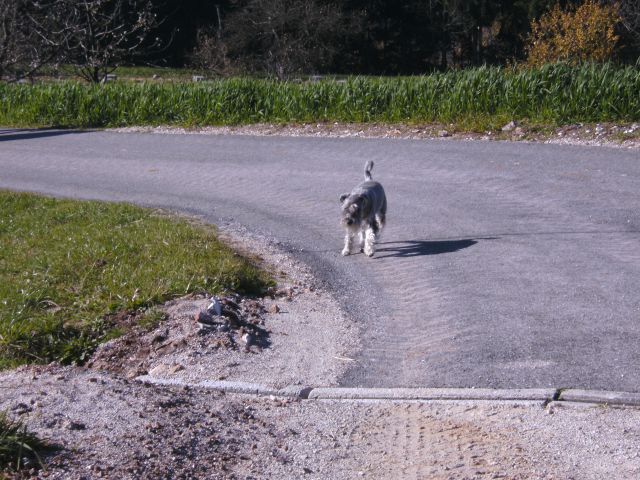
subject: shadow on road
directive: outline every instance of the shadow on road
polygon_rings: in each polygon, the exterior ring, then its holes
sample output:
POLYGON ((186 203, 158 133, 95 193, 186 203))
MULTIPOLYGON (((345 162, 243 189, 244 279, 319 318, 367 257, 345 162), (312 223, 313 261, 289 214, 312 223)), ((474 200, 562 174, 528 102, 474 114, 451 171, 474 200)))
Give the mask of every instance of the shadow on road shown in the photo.
POLYGON ((85 133, 87 131, 79 130, 64 130, 42 129, 0 129, 0 142, 4 141, 19 140, 25 140, 72 134, 85 133))
POLYGON ((376 252, 376 258, 380 258, 395 257, 400 258, 451 253, 473 246, 480 240, 493 240, 504 237, 517 236, 541 236, 545 235, 552 236, 589 235, 632 234, 638 234, 640 231, 633 229, 627 230, 603 231, 564 231, 499 233, 489 236, 455 240, 412 240, 392 242, 385 242, 379 243, 376 252))
POLYGON ((462 239, 460 240, 428 241, 416 240, 380 243, 377 249, 375 258, 399 257, 401 258, 450 253, 458 251, 475 245, 479 241, 472 239, 462 239))

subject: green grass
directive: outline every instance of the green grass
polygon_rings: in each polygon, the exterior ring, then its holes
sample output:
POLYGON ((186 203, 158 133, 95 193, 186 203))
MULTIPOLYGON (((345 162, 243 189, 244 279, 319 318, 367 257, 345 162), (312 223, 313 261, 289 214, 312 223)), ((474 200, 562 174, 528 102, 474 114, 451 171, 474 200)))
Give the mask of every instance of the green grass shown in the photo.
POLYGON ((0 478, 4 478, 2 474, 20 470, 24 465, 25 459, 32 463, 35 462, 43 466, 40 457, 40 452, 47 448, 47 445, 33 434, 26 430, 26 426, 19 420, 13 420, 9 418, 6 412, 0 410, 0 478))
POLYGON ((239 78, 198 83, 182 82, 119 82, 103 85, 90 85, 68 82, 27 85, 0 84, 0 125, 15 126, 105 127, 161 124, 186 126, 335 121, 342 122, 425 122, 454 123, 482 128, 494 128, 509 120, 555 125, 578 122, 640 121, 640 68, 590 64, 579 67, 557 64, 535 69, 519 69, 486 67, 441 73, 418 77, 386 78, 350 78, 344 81, 326 80, 318 82, 281 82, 263 79, 239 78))
POLYGON ((161 320, 161 313, 151 307, 172 298, 193 292, 215 293, 230 290, 251 294, 259 292, 272 282, 266 275, 218 241, 214 232, 210 227, 192 225, 185 220, 173 219, 131 205, 59 200, 26 194, 0 192, 0 369, 14 367, 23 363, 59 361, 65 363, 82 363, 99 343, 121 332, 110 321, 115 313, 148 310, 141 321, 150 326, 161 320))

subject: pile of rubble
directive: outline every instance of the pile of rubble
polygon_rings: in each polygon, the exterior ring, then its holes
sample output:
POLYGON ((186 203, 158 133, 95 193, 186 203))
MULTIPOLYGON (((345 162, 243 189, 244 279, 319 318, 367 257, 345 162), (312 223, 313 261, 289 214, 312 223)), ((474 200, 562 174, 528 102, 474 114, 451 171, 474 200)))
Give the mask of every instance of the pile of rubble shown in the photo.
POLYGON ((221 297, 212 297, 207 308, 201 310, 196 314, 195 318, 200 334, 204 335, 215 332, 227 334, 231 345, 235 345, 234 333, 239 335, 246 351, 250 350, 253 345, 262 348, 268 345, 268 332, 263 328, 264 322, 263 315, 266 311, 265 306, 256 300, 242 299, 237 295, 221 297))
POLYGON ((243 351, 249 353, 259 353, 271 345, 270 332, 265 325, 265 320, 269 314, 276 314, 280 312, 277 301, 290 302, 301 290, 295 286, 290 288, 270 289, 264 298, 251 298, 233 294, 214 297, 197 295, 176 300, 165 305, 166 317, 152 332, 134 325, 138 322, 137 316, 123 316, 122 324, 126 331, 125 335, 100 345, 87 364, 89 368, 106 371, 132 378, 149 373, 156 368, 170 369, 169 373, 175 373, 180 370, 185 356, 192 358, 209 357, 216 351, 243 351))

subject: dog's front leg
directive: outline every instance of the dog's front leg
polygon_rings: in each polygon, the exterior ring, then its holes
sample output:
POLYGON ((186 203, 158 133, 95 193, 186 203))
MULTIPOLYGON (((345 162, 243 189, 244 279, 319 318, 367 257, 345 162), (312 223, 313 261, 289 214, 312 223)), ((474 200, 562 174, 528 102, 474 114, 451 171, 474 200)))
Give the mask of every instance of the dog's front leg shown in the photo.
POLYGON ((373 256, 375 252, 375 248, 376 234, 374 230, 371 226, 368 226, 364 234, 365 238, 364 243, 364 254, 370 257, 373 256))
POLYGON ((345 256, 349 255, 351 252, 353 244, 353 236, 352 232, 348 231, 345 236, 345 242, 344 247, 342 251, 342 255, 345 256))

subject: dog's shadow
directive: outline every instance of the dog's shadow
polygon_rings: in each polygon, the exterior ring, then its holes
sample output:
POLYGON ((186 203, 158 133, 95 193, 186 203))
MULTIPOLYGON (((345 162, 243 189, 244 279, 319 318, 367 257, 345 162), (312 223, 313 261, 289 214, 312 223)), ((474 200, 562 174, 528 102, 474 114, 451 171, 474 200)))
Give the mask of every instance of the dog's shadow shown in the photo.
POLYGON ((392 257, 403 258, 451 253, 468 248, 478 243, 477 239, 461 239, 459 240, 450 240, 434 241, 414 240, 391 242, 385 242, 378 244, 375 257, 379 259, 392 257))

